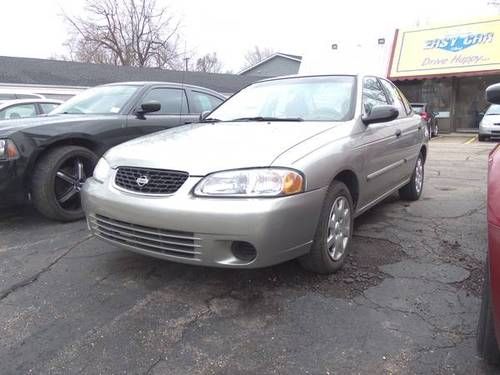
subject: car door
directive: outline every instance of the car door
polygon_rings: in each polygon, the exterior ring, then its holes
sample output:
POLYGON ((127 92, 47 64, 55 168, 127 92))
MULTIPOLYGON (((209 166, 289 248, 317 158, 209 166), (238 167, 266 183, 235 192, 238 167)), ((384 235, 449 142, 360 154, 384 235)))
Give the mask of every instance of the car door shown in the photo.
POLYGON ((143 135, 162 130, 197 121, 199 115, 191 114, 185 88, 162 86, 155 86, 146 91, 134 107, 131 112, 127 117, 127 125, 129 132, 137 136, 143 135), (161 109, 157 112, 149 113, 139 116, 135 113, 142 103, 150 102, 155 100, 161 104, 161 109))
POLYGON ((390 82, 384 79, 380 79, 381 84, 386 91, 390 103, 398 109, 399 113, 397 123, 398 131, 400 135, 397 139, 396 143, 399 160, 403 161, 399 167, 399 184, 410 178, 413 171, 419 151, 419 146, 422 141, 418 138, 425 133, 422 125, 420 116, 414 115, 410 104, 401 92, 390 82))
MULTIPOLYGON (((362 143, 365 150, 365 165, 364 172, 366 184, 366 190, 363 203, 369 204, 383 195, 396 186, 400 180, 400 174, 401 154, 398 148, 398 129, 399 119, 394 121, 372 124, 367 125, 362 137, 363 137, 362 143)), ((386 105, 390 104, 386 93, 377 78, 368 76, 363 79, 362 107, 363 113, 369 113, 373 107, 381 105, 386 105)))
POLYGON ((404 105, 408 115, 408 119, 405 123, 405 125, 402 129, 404 135, 405 145, 409 151, 406 154, 408 159, 407 172, 410 177, 412 174, 418 157, 421 151, 422 144, 425 140, 426 135, 425 132, 425 125, 420 116, 414 113, 409 102, 402 92, 398 88, 397 91, 404 105))

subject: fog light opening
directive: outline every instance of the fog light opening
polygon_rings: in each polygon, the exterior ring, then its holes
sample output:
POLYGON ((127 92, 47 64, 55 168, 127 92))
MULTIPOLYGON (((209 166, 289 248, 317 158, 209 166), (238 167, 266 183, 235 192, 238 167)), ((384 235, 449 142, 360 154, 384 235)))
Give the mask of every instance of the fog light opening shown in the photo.
POLYGON ((251 244, 247 242, 241 241, 234 241, 231 246, 231 250, 234 256, 238 259, 242 261, 248 262, 253 261, 256 257, 256 251, 255 247, 251 244))

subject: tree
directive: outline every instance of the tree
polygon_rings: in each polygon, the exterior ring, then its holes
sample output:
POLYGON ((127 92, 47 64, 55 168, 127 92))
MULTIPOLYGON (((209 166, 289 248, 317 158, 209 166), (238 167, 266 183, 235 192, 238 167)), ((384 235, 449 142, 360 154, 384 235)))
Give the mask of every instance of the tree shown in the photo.
POLYGON ((64 16, 72 29, 71 36, 65 44, 69 50, 70 58, 76 61, 141 67, 145 66, 175 69, 182 69, 182 54, 179 47, 179 22, 175 21, 173 15, 167 14, 168 8, 159 9, 156 5, 156 0, 86 0, 84 15, 76 17, 64 16))
POLYGON ((247 52, 244 57, 245 59, 245 68, 248 67, 252 66, 258 63, 271 55, 275 52, 271 49, 267 48, 261 48, 257 46, 255 46, 255 47, 248 51, 247 52))
POLYGON ((213 73, 220 73, 222 70, 222 64, 218 58, 216 53, 214 53, 205 55, 201 57, 196 60, 196 64, 194 69, 197 71, 213 73))

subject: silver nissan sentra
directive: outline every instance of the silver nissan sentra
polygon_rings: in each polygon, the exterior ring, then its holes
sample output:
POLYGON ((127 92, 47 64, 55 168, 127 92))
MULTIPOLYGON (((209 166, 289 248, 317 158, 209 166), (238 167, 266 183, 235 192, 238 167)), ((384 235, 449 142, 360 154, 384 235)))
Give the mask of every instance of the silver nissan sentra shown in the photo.
POLYGON ((334 272, 341 267, 348 252, 353 232, 353 219, 397 190, 404 200, 418 200, 422 192, 427 146, 424 125, 419 115, 414 114, 407 100, 392 83, 382 78, 360 75, 322 75, 318 76, 295 76, 267 79, 243 89, 196 123, 145 136, 112 148, 100 160, 92 176, 83 187, 82 199, 89 227, 94 235, 108 242, 138 253, 162 259, 198 265, 239 268, 264 267, 297 258, 306 269, 322 273, 334 272))

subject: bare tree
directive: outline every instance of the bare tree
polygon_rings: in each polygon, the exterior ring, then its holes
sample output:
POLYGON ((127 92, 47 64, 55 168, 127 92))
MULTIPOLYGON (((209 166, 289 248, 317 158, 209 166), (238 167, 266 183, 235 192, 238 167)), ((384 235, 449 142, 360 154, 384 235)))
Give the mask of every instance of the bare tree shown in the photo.
POLYGON ((252 66, 258 63, 268 57, 270 56, 275 52, 271 49, 267 48, 261 48, 257 46, 256 46, 250 50, 246 53, 244 57, 245 59, 245 68, 248 67, 252 66))
POLYGON ((157 9, 156 0, 86 0, 85 11, 83 16, 72 17, 66 14, 64 16, 72 28, 72 36, 66 43, 71 59, 78 61, 86 62, 133 66, 145 66, 178 69, 182 66, 182 53, 179 47, 179 22, 175 20, 173 16, 167 13, 168 8, 157 9))
POLYGON ((196 64, 194 70, 203 72, 216 73, 220 73, 222 70, 222 64, 218 58, 216 53, 214 53, 205 55, 201 57, 196 60, 196 64))

